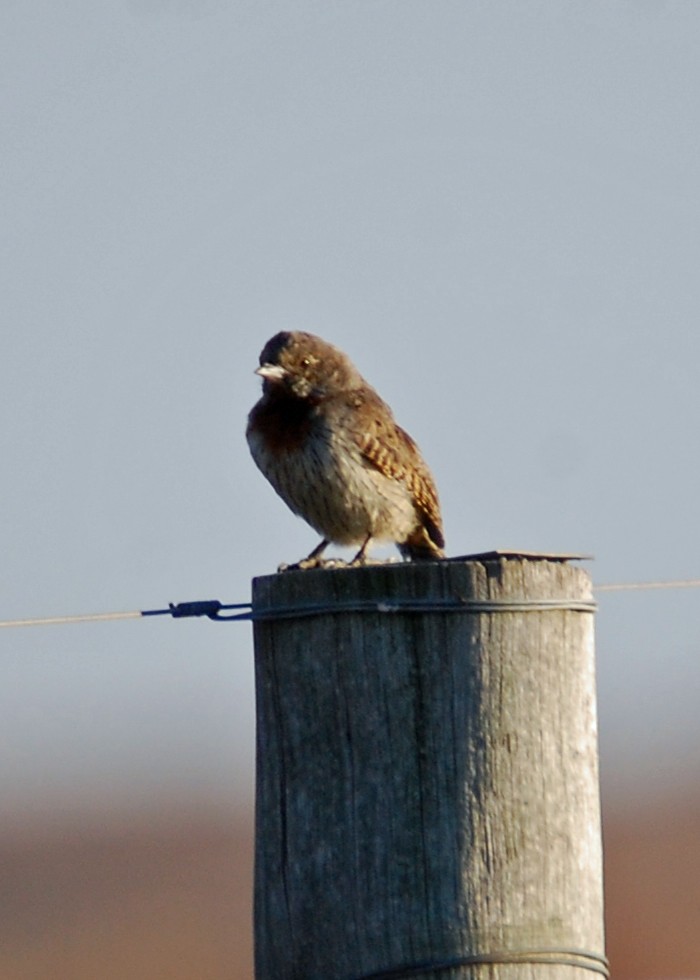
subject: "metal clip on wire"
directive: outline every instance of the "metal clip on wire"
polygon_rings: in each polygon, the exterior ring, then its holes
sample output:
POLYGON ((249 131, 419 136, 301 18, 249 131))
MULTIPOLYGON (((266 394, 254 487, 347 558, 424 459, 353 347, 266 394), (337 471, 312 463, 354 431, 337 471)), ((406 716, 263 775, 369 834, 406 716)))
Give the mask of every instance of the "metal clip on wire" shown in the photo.
MULTIPOLYGON (((232 619, 250 618, 250 614, 226 616, 220 614, 222 609, 250 609, 250 603, 223 604, 218 600, 203 600, 169 604, 169 610, 172 617, 176 619, 190 617, 206 617, 214 621, 224 621, 232 619)), ((152 615, 157 614, 161 611, 153 611, 152 615)), ((149 614, 145 611, 144 615, 149 614)))

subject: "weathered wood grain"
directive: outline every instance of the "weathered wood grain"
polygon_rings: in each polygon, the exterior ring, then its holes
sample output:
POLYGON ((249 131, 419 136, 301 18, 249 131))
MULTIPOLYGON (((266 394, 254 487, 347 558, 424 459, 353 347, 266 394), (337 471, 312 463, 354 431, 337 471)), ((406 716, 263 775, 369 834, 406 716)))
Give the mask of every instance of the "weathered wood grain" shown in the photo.
MULTIPOLYGON (((257 707, 257 802, 255 904, 256 977, 260 980, 353 980, 381 970, 472 953, 557 948, 603 951, 602 863, 598 784, 593 615, 578 611, 341 613, 255 623, 257 707)), ((484 600, 553 599, 591 600, 591 584, 586 571, 562 562, 497 558, 493 560, 394 565, 284 573, 254 581, 254 607, 262 609, 312 602, 459 597, 484 600)), ((588 980, 596 974, 579 966, 503 964, 463 967, 420 975, 447 980, 472 977, 513 980, 588 980)))

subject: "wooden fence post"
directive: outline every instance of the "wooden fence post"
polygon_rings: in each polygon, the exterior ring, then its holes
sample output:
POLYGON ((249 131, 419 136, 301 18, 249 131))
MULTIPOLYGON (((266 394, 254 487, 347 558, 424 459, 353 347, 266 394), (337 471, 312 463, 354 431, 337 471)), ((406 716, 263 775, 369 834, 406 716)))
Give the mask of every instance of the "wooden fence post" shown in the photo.
POLYGON ((257 795, 255 897, 256 978, 260 980, 395 980, 409 976, 440 980, 584 980, 607 973, 603 951, 603 904, 591 583, 586 571, 558 559, 495 554, 470 559, 291 572, 254 580, 257 717, 257 795))

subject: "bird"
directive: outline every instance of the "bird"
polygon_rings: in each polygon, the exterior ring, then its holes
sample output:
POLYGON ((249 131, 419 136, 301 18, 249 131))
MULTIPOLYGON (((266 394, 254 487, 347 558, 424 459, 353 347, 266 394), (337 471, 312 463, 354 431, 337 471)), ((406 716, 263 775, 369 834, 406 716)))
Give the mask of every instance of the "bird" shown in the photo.
POLYGON ((301 331, 280 331, 264 345, 255 373, 262 379, 262 396, 249 413, 246 436, 254 462, 289 508, 323 538, 305 559, 284 568, 306 569, 324 565, 323 554, 329 544, 359 547, 350 565, 366 563, 371 542, 394 542, 405 561, 436 560, 444 558, 444 536, 437 489, 431 473, 413 439, 395 422, 391 409, 363 378, 346 353, 313 334, 301 331))

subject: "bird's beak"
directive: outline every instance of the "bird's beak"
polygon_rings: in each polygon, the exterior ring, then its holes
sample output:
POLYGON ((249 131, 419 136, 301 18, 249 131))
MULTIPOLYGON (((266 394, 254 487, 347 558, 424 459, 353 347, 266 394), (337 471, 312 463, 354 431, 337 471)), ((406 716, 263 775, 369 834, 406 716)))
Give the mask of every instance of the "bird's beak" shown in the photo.
POLYGON ((254 373, 266 380, 274 382, 282 382, 287 375, 286 370, 279 365, 277 365, 266 363, 257 368, 254 373))

